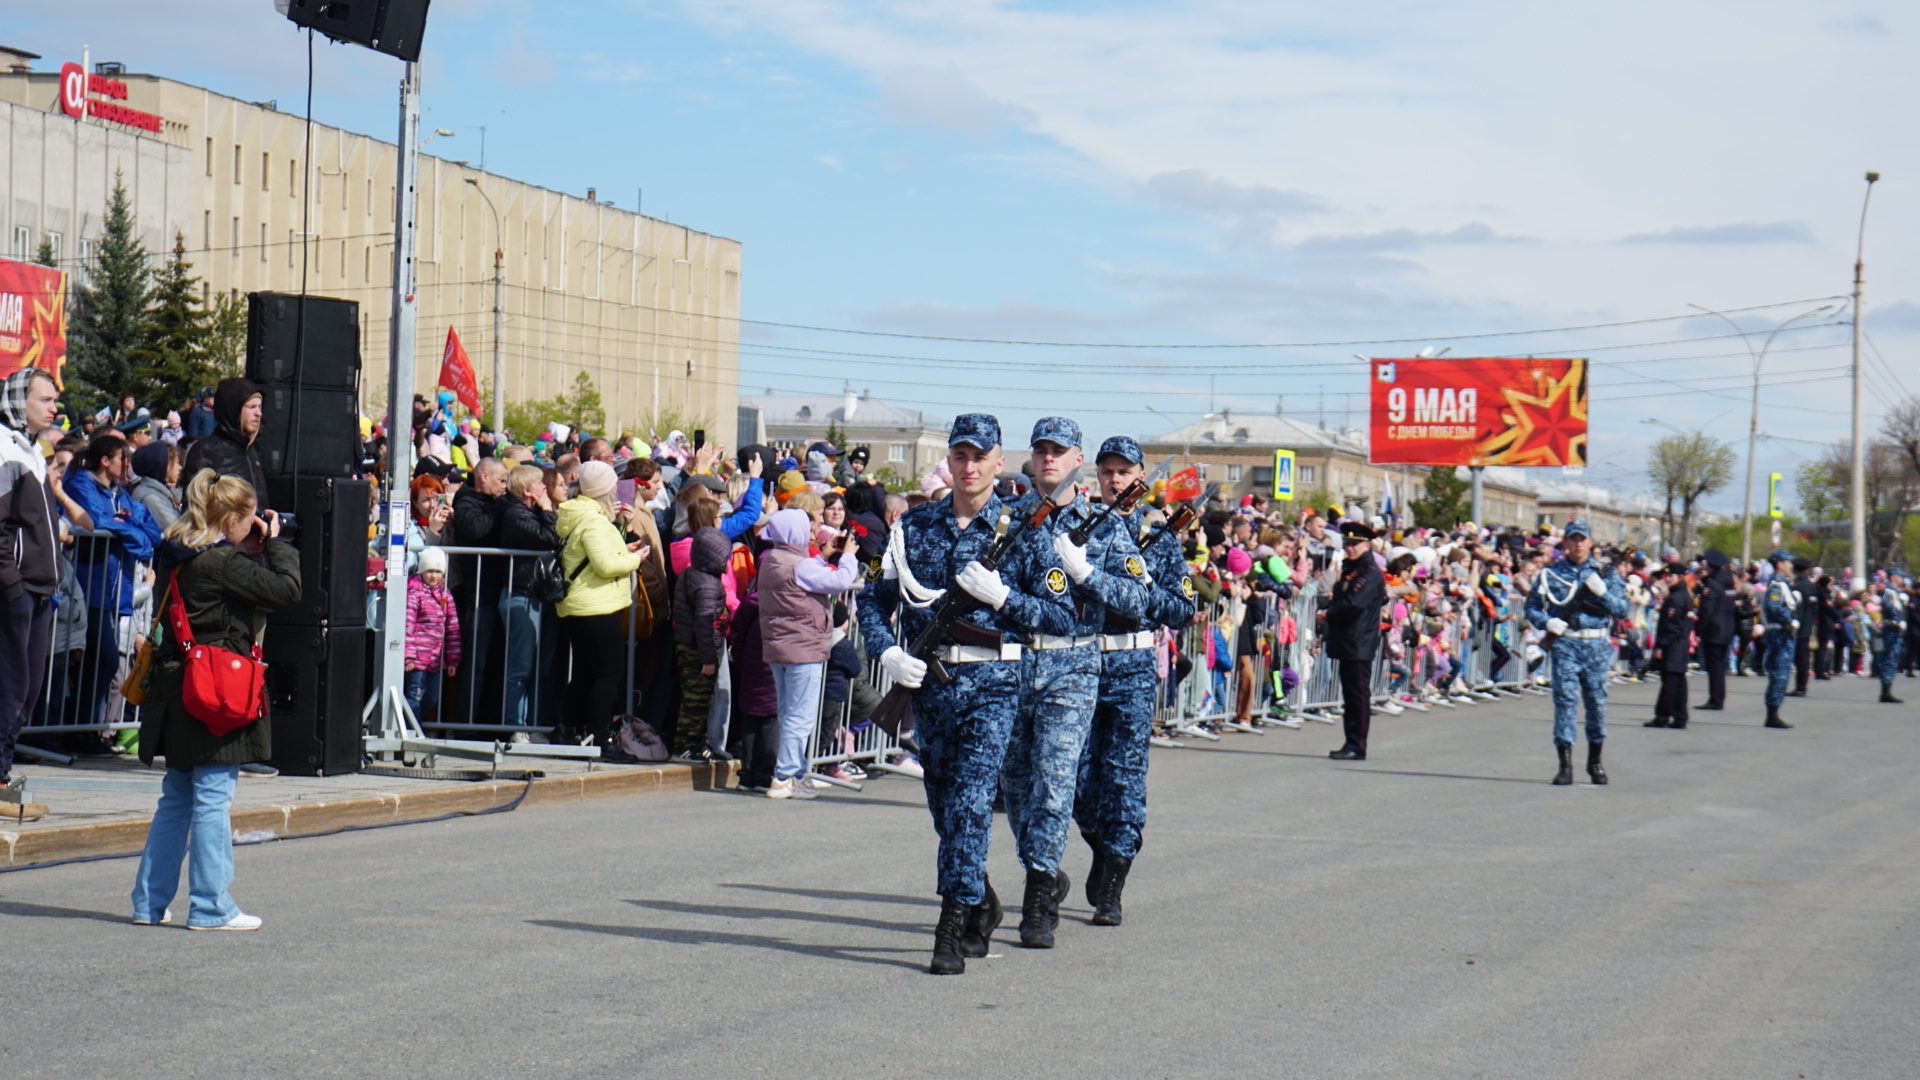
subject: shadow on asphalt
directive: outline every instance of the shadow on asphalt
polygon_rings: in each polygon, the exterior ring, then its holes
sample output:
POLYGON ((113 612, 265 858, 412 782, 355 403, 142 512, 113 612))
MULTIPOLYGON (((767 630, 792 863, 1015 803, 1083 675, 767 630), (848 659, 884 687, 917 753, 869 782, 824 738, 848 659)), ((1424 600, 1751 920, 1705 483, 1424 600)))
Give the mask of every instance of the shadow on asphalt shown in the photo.
POLYGON ((130 925, 130 915, 68 908, 46 906, 20 902, 0 901, 0 914, 9 916, 91 920, 130 925))
POLYGON ((1490 781, 1535 784, 1549 784, 1550 780, 1540 780, 1516 777, 1494 777, 1459 774, 1447 774, 1417 771, 1393 770, 1347 766, 1343 766, 1341 771, 1352 771, 1392 775, 1483 781, 1490 781))
POLYGON ((628 899, 627 904, 668 913, 747 920, 762 920, 769 919, 863 926, 874 929, 907 932, 931 931, 932 927, 922 922, 907 923, 799 910, 698 904, 659 900, 628 899))
POLYGON ((695 930, 603 925, 563 920, 528 920, 528 924, 556 929, 588 932, 679 945, 730 945, 759 948, 821 958, 903 968, 917 972, 924 970, 924 963, 860 954, 865 953, 900 953, 925 954, 925 948, 895 948, 812 946, 770 936, 695 930))
POLYGON ((934 907, 941 906, 937 898, 904 895, 788 887, 751 883, 720 883, 719 887, 808 897, 816 899, 905 904, 934 907))

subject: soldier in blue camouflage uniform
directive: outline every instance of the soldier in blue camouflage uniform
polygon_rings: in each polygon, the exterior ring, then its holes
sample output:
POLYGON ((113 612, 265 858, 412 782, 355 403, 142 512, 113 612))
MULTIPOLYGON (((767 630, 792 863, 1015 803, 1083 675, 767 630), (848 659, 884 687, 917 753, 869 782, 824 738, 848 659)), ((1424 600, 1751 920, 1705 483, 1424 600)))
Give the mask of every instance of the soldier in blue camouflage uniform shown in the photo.
POLYGON ((1551 686, 1555 709, 1554 740, 1561 767, 1552 784, 1565 786, 1573 783, 1572 750, 1578 707, 1584 702, 1588 747, 1587 772, 1596 786, 1609 783, 1601 760, 1606 731, 1607 682, 1613 654, 1609 638, 1612 621, 1626 616, 1629 610, 1623 583, 1618 574, 1592 557, 1591 531, 1585 521, 1576 519, 1566 526, 1558 557, 1542 570, 1524 608, 1529 624, 1544 628, 1551 637, 1551 686))
MULTIPOLYGON (((1143 581, 1142 604, 1137 610, 1110 603, 1100 641, 1101 668, 1098 698, 1087 743, 1081 760, 1073 815, 1095 858, 1086 886, 1095 925, 1121 925, 1121 897, 1132 861, 1138 856, 1146 813, 1146 778, 1151 734, 1159 686, 1153 638, 1157 626, 1177 630, 1192 621, 1193 592, 1177 537, 1167 532, 1155 537, 1139 509, 1125 517, 1113 517, 1088 545, 1089 559, 1097 546, 1106 546, 1104 566, 1114 575, 1143 581), (1115 542, 1103 542, 1108 531, 1116 533, 1115 542), (1134 555, 1133 548, 1143 542, 1150 545, 1134 555), (1116 542, 1131 536, 1133 546, 1116 542)), ((1144 474, 1142 450, 1132 438, 1117 435, 1103 442, 1095 461, 1103 499, 1111 502, 1144 474)))
POLYGON ((1883 648, 1876 659, 1875 674, 1881 684, 1880 703, 1904 703, 1892 691, 1894 677, 1901 668, 1909 616, 1906 588, 1906 573, 1899 569, 1889 570, 1889 581, 1879 597, 1882 619, 1879 631, 1883 648))
POLYGON ((1794 672, 1796 637, 1798 625, 1797 614, 1801 598, 1791 586, 1795 558, 1786 550, 1777 550, 1768 558, 1775 572, 1767 587, 1761 606, 1762 621, 1765 628, 1763 643, 1765 651, 1764 662, 1768 683, 1765 695, 1766 715, 1765 727, 1785 730, 1794 726, 1781 719, 1779 712, 1794 672))
MULTIPOLYGON (((1091 724, 1099 687, 1100 663, 1099 641, 1109 604, 1136 613, 1144 607, 1145 579, 1110 569, 1109 558, 1138 557, 1130 534, 1105 530, 1084 549, 1072 543, 1069 530, 1088 521, 1093 509, 1086 498, 1075 492, 1072 503, 1049 516, 1045 527, 1062 571, 1047 587, 1057 588, 1077 613, 1066 634, 1033 634, 1023 655, 1021 697, 1001 778, 1009 819, 1027 875, 1020 931, 1021 945, 1031 948, 1052 948, 1060 903, 1070 885, 1060 866, 1070 830, 1080 762, 1091 724)), ((1065 476, 1082 465, 1081 432, 1074 420, 1047 416, 1036 423, 1031 436, 1034 490, 1016 503, 1017 511, 1029 514, 1040 499, 1053 496, 1065 476)))
POLYGON ((1025 534, 995 572, 977 562, 1014 518, 992 491, 1003 462, 998 421, 988 414, 958 416, 950 432, 948 462, 954 488, 948 498, 911 509, 892 529, 880 576, 869 584, 858 608, 864 644, 895 683, 911 687, 928 805, 938 837, 937 888, 943 899, 930 971, 938 975, 964 972, 964 956, 986 956, 988 939, 1001 920, 1001 906, 985 874, 993 818, 992 807, 1021 688, 1021 637, 1032 634, 1059 634, 1071 631, 1073 615, 1063 579, 1049 536, 1040 531, 1025 534), (927 665, 901 648, 930 623, 940 597, 956 587, 982 602, 952 634, 940 657, 954 680, 945 686, 927 677, 927 665))

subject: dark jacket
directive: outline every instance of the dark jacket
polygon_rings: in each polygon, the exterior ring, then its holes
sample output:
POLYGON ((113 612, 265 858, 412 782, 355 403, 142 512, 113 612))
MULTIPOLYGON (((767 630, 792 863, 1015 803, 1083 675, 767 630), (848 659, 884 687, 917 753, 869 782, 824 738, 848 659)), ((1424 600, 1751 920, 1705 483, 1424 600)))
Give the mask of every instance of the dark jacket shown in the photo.
POLYGON ((1726 644, 1735 638, 1737 626, 1734 586, 1731 570, 1726 567, 1713 568, 1700 584, 1697 600, 1697 630, 1703 643, 1726 644))
POLYGON ((1669 672, 1686 672, 1690 650, 1690 637, 1695 619, 1695 608, 1693 598, 1683 584, 1676 584, 1661 603, 1655 637, 1655 646, 1661 654, 1655 665, 1658 670, 1669 672))
POLYGON ((216 389, 215 409, 216 429, 212 434, 195 442, 189 450, 183 465, 181 481, 183 489, 201 469, 211 468, 219 475, 237 477, 248 482, 254 489, 257 501, 262 508, 268 507, 266 475, 253 444, 240 430, 241 412, 248 399, 262 393, 254 383, 242 378, 223 379, 216 389))
POLYGON ((1380 649, 1380 615, 1386 600, 1384 577, 1370 550, 1361 559, 1344 561, 1341 576, 1332 591, 1327 611, 1326 651, 1329 658, 1340 660, 1374 660, 1380 649))
MULTIPOLYGON (((302 588, 298 550, 279 540, 268 541, 258 557, 226 542, 196 552, 167 539, 157 557, 162 593, 173 565, 177 565, 180 592, 195 641, 247 655, 269 609, 290 607, 298 603, 302 588)), ((188 768, 212 764, 243 764, 266 760, 272 753, 269 722, 257 721, 217 738, 182 705, 183 655, 174 634, 167 603, 155 614, 165 625, 163 638, 146 680, 147 700, 141 710, 140 757, 147 764, 162 756, 170 768, 188 768)))
POLYGON ((761 641, 758 591, 750 586, 733 614, 728 630, 734 705, 738 712, 747 716, 765 717, 777 714, 777 694, 770 666, 764 659, 761 641))
POLYGON ((185 429, 186 435, 197 440, 209 437, 219 428, 215 410, 201 402, 190 410, 186 418, 185 429))
MULTIPOLYGON (((559 550, 560 542, 555 527, 556 513, 525 505, 523 501, 508 496, 500 500, 505 504, 499 522, 499 546, 508 549, 550 552, 559 550)), ((509 587, 512 596, 527 596, 532 583, 536 560, 531 557, 513 558, 509 587)))
POLYGON ((677 578, 673 607, 673 630, 675 643, 696 647, 702 666, 717 663, 728 614, 725 601, 725 591, 720 575, 726 570, 732 546, 720 529, 709 525, 693 534, 688 569, 677 578))
MULTIPOLYGON (((453 499, 452 514, 443 542, 448 546, 469 547, 500 547, 500 523, 508 498, 485 495, 470 483, 463 486, 453 499)), ((490 604, 497 601, 506 579, 506 559, 488 558, 478 568, 478 596, 473 592, 479 555, 455 555, 450 560, 450 578, 463 602, 475 597, 479 603, 490 604)))
POLYGON ((833 645, 824 671, 824 700, 837 703, 846 700, 851 681, 860 678, 863 670, 857 649, 851 637, 844 637, 833 645))
POLYGON ((1811 637, 1816 627, 1820 599, 1816 592, 1815 583, 1809 574, 1802 572, 1796 574, 1791 586, 1800 598, 1795 610, 1795 617, 1799 624, 1795 631, 1795 636, 1800 639, 1807 639, 1811 637))

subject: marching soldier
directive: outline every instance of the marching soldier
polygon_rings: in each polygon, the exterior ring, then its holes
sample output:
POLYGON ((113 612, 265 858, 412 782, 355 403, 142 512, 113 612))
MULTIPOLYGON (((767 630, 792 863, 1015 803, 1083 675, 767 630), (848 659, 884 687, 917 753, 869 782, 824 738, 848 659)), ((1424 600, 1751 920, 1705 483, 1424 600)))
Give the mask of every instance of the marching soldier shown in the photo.
MULTIPOLYGON (((1130 868, 1140 849, 1146 809, 1145 779, 1159 685, 1153 639, 1156 626, 1178 631, 1192 621, 1194 589, 1188 577, 1178 535, 1144 530, 1144 512, 1137 510, 1124 517, 1117 515, 1089 542, 1087 558, 1093 561, 1096 545, 1106 550, 1101 562, 1111 575, 1143 582, 1139 610, 1109 604, 1099 639, 1101 665, 1099 691, 1089 736, 1081 758, 1073 815, 1095 858, 1085 886, 1095 925, 1116 926, 1122 922, 1121 897, 1130 868), (1135 554, 1129 536, 1147 546, 1135 554)), ((1110 504, 1144 474, 1142 452, 1133 438, 1117 435, 1102 443, 1095 462, 1103 499, 1110 504)))
MULTIPOLYGON (((1007 813, 1027 875, 1019 940, 1025 948, 1052 948, 1059 906, 1070 885, 1060 866, 1075 808, 1075 789, 1099 691, 1101 664, 1100 641, 1110 608, 1125 618, 1139 619, 1145 607, 1146 573, 1130 533, 1105 527, 1082 548, 1067 534, 1090 520, 1092 510, 1085 496, 1074 492, 1071 504, 1050 516, 1044 525, 1062 569, 1057 583, 1077 612, 1067 634, 1032 634, 1022 659, 1021 701, 1002 774, 1007 813)), ((1037 422, 1031 436, 1034 490, 1015 504, 1025 514, 1044 498, 1059 500, 1055 492, 1084 461, 1080 428, 1067 417, 1046 417, 1037 422)))
POLYGON ((1795 558, 1785 550, 1777 550, 1768 558, 1775 572, 1768 584, 1761 607, 1764 630, 1765 661, 1768 683, 1765 695, 1766 713, 1765 728, 1788 729, 1793 726, 1780 718, 1780 707, 1789 692, 1787 688, 1794 671, 1800 597, 1791 586, 1789 576, 1795 568, 1795 558))
POLYGON ((1882 620, 1879 630, 1882 646, 1875 673, 1881 684, 1880 703, 1904 703, 1892 691, 1894 677, 1900 671, 1909 617, 1905 570, 1894 569, 1889 572, 1889 580, 1880 597, 1882 620))
POLYGON ((858 608, 863 640, 895 683, 911 688, 928 805, 939 840, 936 886, 943 900, 929 970, 935 974, 962 974, 966 957, 985 957, 990 936, 1000 923, 1003 909, 985 874, 993 804, 1021 689, 1021 638, 1030 634, 1065 634, 1072 629, 1073 614, 1062 570, 1045 533, 1022 534, 996 572, 977 561, 1011 525, 1013 514, 992 492, 1004 462, 998 421, 987 413, 958 416, 950 432, 947 461, 953 484, 949 497, 911 509, 892 529, 880 577, 870 583, 858 608), (927 680, 927 665, 900 646, 932 623, 935 603, 956 587, 981 603, 954 626, 939 657, 953 678, 947 685, 927 680))
POLYGON ((1558 557, 1542 570, 1525 606, 1527 619, 1533 626, 1544 626, 1550 638, 1551 685, 1555 709, 1554 740, 1561 767, 1551 783, 1560 787, 1573 784, 1572 747, 1578 708, 1584 703, 1588 746, 1587 771, 1595 786, 1609 783, 1601 760, 1606 731, 1607 679, 1612 660, 1609 638, 1611 621, 1627 616, 1628 605, 1621 577, 1592 556, 1591 528, 1579 518, 1567 525, 1558 557))

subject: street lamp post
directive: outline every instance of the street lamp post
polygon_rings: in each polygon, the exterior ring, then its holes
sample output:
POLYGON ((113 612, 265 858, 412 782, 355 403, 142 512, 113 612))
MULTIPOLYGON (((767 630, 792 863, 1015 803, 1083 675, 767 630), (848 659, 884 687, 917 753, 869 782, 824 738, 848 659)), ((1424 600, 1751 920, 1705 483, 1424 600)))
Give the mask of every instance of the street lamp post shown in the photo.
POLYGON ((1834 305, 1824 305, 1795 316, 1776 326, 1767 336, 1761 348, 1756 353, 1746 331, 1725 314, 1690 302, 1688 306, 1720 318, 1732 326, 1739 335, 1753 359, 1753 382, 1743 515, 1742 519, 1743 529, 1741 552, 1742 565, 1752 562, 1751 539, 1753 516, 1753 488, 1758 427, 1758 398, 1760 379, 1764 357, 1776 335, 1792 323, 1832 309, 1834 305))
POLYGON ((1852 433, 1850 483, 1850 573, 1853 592, 1860 593, 1866 588, 1867 550, 1863 408, 1863 373, 1862 369, 1864 237, 1867 211, 1873 185, 1879 178, 1878 171, 1868 171, 1865 175, 1867 186, 1861 212, 1852 296, 1852 433))
POLYGON ((495 223, 497 245, 494 254, 493 297, 493 426, 496 439, 505 438, 505 406, 503 346, 503 289, 504 239, 499 212, 477 178, 468 177, 465 182, 474 187, 492 211, 495 223))

